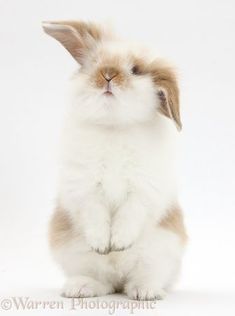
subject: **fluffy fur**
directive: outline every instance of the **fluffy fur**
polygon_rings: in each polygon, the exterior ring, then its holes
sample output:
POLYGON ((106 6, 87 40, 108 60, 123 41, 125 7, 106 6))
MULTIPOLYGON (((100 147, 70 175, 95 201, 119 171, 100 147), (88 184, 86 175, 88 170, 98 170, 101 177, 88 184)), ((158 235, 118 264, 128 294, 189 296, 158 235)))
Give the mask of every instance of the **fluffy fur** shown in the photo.
POLYGON ((186 238, 182 214, 178 205, 177 192, 177 147, 178 131, 181 127, 177 81, 173 70, 161 60, 151 58, 145 49, 123 42, 96 25, 82 22, 44 22, 44 30, 59 41, 71 54, 81 66, 71 81, 72 98, 69 106, 63 135, 61 167, 57 206, 50 225, 50 245, 55 258, 62 267, 68 278, 62 293, 68 297, 84 297, 105 295, 117 291, 124 291, 130 298, 145 300, 162 298, 175 279, 179 270, 186 238))

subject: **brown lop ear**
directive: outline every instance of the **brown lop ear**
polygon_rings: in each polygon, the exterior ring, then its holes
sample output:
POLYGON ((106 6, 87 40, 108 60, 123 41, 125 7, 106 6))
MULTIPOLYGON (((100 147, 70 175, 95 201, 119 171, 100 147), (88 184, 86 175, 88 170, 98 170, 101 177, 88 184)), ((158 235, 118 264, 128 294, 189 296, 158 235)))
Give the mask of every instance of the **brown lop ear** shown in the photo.
POLYGON ((162 62, 154 62, 151 66, 151 71, 154 83, 156 84, 158 90, 157 91, 160 102, 160 106, 159 111, 164 115, 174 120, 179 131, 182 129, 182 125, 180 115, 179 94, 179 90, 175 73, 169 66, 165 66, 162 62))
POLYGON ((86 53, 96 41, 100 40, 104 34, 102 33, 102 29, 93 23, 89 23, 77 21, 56 21, 54 22, 43 22, 42 25, 45 32, 49 35, 53 37, 61 43, 70 53, 75 59, 78 63, 82 64, 84 56, 86 53))

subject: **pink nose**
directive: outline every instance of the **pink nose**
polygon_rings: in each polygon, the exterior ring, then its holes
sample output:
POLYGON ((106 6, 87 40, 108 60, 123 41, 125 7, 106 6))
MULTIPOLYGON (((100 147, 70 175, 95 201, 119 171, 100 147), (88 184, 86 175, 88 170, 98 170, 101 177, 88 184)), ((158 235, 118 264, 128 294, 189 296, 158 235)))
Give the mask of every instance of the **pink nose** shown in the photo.
POLYGON ((112 67, 105 67, 101 69, 101 73, 102 75, 105 79, 105 80, 109 82, 110 81, 115 77, 117 76, 119 72, 118 71, 116 68, 112 67))

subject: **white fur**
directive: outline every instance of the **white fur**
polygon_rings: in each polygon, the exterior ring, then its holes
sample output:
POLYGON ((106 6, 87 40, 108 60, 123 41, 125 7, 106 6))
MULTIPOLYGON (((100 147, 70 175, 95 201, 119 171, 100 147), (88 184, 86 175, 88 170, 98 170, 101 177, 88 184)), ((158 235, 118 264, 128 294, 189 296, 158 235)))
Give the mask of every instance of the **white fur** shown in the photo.
MULTIPOLYGON (((114 86, 112 87, 115 97, 102 96, 102 91, 91 84, 94 70, 93 56, 102 56, 102 51, 119 54, 123 60, 123 71, 130 77, 130 62, 124 57, 129 55, 130 48, 122 45, 117 49, 118 43, 101 43, 87 58, 82 69, 72 80, 73 95, 71 105, 68 110, 66 124, 63 136, 62 161, 59 189, 59 203, 67 211, 80 235, 55 251, 55 256, 68 276, 68 280, 63 291, 65 296, 93 296, 111 293, 116 289, 124 286, 124 290, 130 298, 146 299, 163 298, 165 289, 171 284, 179 268, 182 251, 182 246, 178 237, 173 233, 156 226, 169 208, 177 202, 176 153, 178 133, 173 122, 156 111, 159 104, 156 94, 156 87, 148 76, 133 77, 129 88, 124 89, 114 86)), ((103 60, 99 57, 95 64, 102 64, 103 60)))

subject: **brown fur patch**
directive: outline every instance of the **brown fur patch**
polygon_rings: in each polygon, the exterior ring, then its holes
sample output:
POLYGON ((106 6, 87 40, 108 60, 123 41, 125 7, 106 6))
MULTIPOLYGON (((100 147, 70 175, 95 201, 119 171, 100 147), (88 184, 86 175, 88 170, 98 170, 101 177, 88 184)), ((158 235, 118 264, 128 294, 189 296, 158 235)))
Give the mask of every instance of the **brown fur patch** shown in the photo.
POLYGON ((84 51, 88 50, 90 47, 90 43, 91 39, 97 41, 101 39, 104 34, 100 27, 93 23, 88 23, 80 21, 54 21, 52 22, 47 22, 43 23, 43 28, 45 32, 49 35, 53 37, 61 43, 70 53, 78 62, 82 64, 84 51))
POLYGON ((173 69, 164 62, 163 60, 157 59, 149 64, 142 58, 132 57, 133 65, 137 70, 137 75, 142 75, 149 74, 152 78, 158 89, 158 94, 161 104, 159 111, 164 115, 174 120, 178 128, 181 129, 182 125, 180 117, 179 92, 176 75, 173 69))
POLYGON ((59 23, 61 23, 65 25, 68 25, 74 28, 80 35, 83 39, 88 34, 94 39, 98 41, 99 40, 102 38, 102 33, 99 26, 97 24, 93 23, 86 22, 80 21, 63 21, 59 23))
POLYGON ((117 56, 110 57, 108 56, 103 56, 102 62, 102 66, 96 71, 94 78, 95 85, 100 88, 106 87, 107 83, 105 77, 113 78, 111 82, 120 87, 126 87, 128 83, 128 79, 127 75, 124 74, 122 68, 121 69, 122 59, 117 56))
POLYGON ((142 75, 149 74, 150 73, 150 69, 148 65, 144 59, 143 58, 139 58, 134 56, 131 58, 133 67, 136 67, 137 69, 137 75, 140 74, 138 75, 142 75))
MULTIPOLYGON (((114 78, 110 82, 120 87, 122 87, 126 86, 127 82, 127 78, 126 77, 123 73, 119 72, 118 71, 114 78)), ((102 88, 106 86, 107 85, 107 81, 104 77, 103 75, 103 71, 101 70, 102 71, 97 71, 97 72, 94 79, 95 84, 98 88, 102 88)))
POLYGON ((54 213, 51 219, 49 226, 49 243, 51 248, 55 248, 67 242, 72 239, 75 235, 72 224, 71 220, 68 215, 66 211, 60 208, 57 208, 54 213))
POLYGON ((158 87, 160 89, 159 94, 160 92, 159 98, 160 96, 161 105, 160 112, 166 116, 174 120, 178 128, 181 129, 182 125, 180 115, 179 94, 179 90, 176 76, 172 68, 166 65, 161 61, 156 60, 148 66, 148 70, 152 77, 154 82, 158 87))
POLYGON ((184 223, 183 215, 181 210, 179 207, 175 207, 169 212, 167 216, 162 219, 159 225, 163 228, 169 230, 178 235, 183 243, 186 243, 187 239, 187 235, 184 223))

